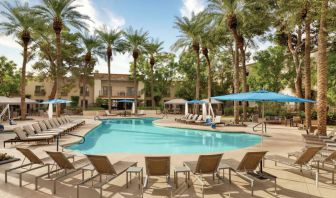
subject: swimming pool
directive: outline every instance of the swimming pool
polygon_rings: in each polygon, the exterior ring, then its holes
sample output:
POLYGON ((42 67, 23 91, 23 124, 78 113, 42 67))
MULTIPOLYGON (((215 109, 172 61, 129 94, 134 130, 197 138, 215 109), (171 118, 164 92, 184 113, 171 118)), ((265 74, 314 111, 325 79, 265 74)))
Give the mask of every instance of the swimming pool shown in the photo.
POLYGON ((261 137, 257 135, 242 133, 228 133, 208 131, 161 127, 153 125, 154 118, 143 118, 139 119, 117 119, 103 120, 102 124, 90 131, 85 137, 86 141, 82 144, 74 144, 66 148, 73 150, 76 150, 86 154, 128 153, 157 154, 171 154, 194 153, 201 153, 220 152, 244 148, 257 144, 261 141, 261 137))

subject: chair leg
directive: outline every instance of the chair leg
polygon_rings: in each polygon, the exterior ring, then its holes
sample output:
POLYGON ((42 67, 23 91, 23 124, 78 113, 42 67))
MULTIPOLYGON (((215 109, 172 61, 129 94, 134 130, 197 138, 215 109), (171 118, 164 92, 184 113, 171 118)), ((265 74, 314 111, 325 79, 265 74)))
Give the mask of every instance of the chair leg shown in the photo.
POLYGON ((6 169, 5 174, 5 183, 7 183, 7 177, 8 171, 6 169))
POLYGON ((79 192, 80 188, 79 190, 80 186, 78 184, 77 186, 77 190, 76 188, 77 194, 76 192, 77 198, 79 198, 79 192))
POLYGON ((100 188, 100 198, 104 197, 103 196, 103 194, 102 196, 103 190, 101 186, 100 188))
POLYGON ((22 174, 19 174, 19 186, 22 187, 22 174))

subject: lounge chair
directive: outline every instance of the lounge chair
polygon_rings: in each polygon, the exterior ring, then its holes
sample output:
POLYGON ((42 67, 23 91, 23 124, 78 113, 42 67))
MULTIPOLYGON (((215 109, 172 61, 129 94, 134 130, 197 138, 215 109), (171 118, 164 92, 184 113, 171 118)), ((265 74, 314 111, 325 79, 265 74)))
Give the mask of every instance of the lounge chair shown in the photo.
POLYGON ((140 110, 139 113, 136 114, 140 116, 146 115, 144 112, 144 110, 140 110))
POLYGON ((56 118, 52 118, 54 119, 50 119, 49 121, 52 127, 55 128, 61 129, 65 131, 66 132, 70 132, 73 128, 74 127, 69 125, 67 126, 61 125, 57 120, 56 118))
POLYGON ((158 176, 162 176, 166 177, 166 182, 170 193, 169 194, 171 198, 173 195, 171 182, 170 184, 170 156, 152 156, 150 157, 145 157, 146 175, 144 184, 144 188, 147 188, 148 186, 148 181, 151 176, 157 177, 158 176))
MULTIPOLYGON (((47 167, 49 175, 50 173, 50 166, 52 165, 51 162, 51 158, 48 157, 44 158, 40 158, 36 155, 30 149, 24 148, 15 148, 24 155, 24 158, 20 166, 19 166, 9 169, 8 168, 5 172, 5 183, 7 183, 7 181, 8 173, 12 173, 11 172, 15 173, 19 175, 19 185, 21 188, 22 184, 22 174, 27 173, 31 171, 45 167, 47 167), (24 163, 26 159, 30 162, 25 164, 24 163), (18 171, 21 169, 23 169, 22 171, 18 171)), ((74 159, 74 155, 72 154, 65 154, 66 157, 74 159)))
POLYGON ((59 125, 67 127, 71 130, 70 131, 74 130, 77 126, 76 124, 72 123, 68 123, 64 120, 61 118, 55 118, 56 121, 58 121, 59 125))
POLYGON ((47 130, 43 130, 38 123, 34 123, 33 125, 32 123, 32 127, 33 127, 35 132, 38 134, 47 134, 45 135, 49 134, 52 135, 52 134, 56 135, 60 135, 61 134, 60 132, 48 130, 45 128, 47 130))
POLYGON ((193 114, 189 114, 186 118, 182 118, 178 121, 181 122, 185 122, 186 120, 191 119, 194 115, 193 114))
POLYGON ((84 158, 71 162, 69 160, 66 155, 62 152, 56 152, 46 151, 46 152, 55 163, 56 164, 58 168, 55 170, 48 172, 50 173, 43 174, 35 178, 35 190, 38 190, 38 179, 43 177, 46 175, 50 176, 49 175, 56 172, 57 174, 59 171, 63 171, 62 173, 54 178, 50 179, 53 181, 53 186, 52 193, 56 195, 56 185, 57 181, 69 175, 77 172, 80 171, 82 172, 82 181, 84 180, 84 176, 85 170, 87 170, 92 171, 93 169, 86 158, 84 158))
POLYGON ((49 131, 50 130, 51 130, 63 133, 63 134, 66 133, 66 130, 59 128, 58 128, 51 123, 50 120, 44 120, 42 121, 49 131))
POLYGON ((27 136, 26 132, 20 127, 16 127, 15 129, 14 127, 14 132, 16 133, 17 137, 13 139, 5 140, 4 143, 4 148, 7 142, 8 143, 25 142, 31 143, 29 142, 41 142, 43 141, 48 143, 48 145, 50 141, 54 139, 54 137, 53 135, 37 136, 27 136))
POLYGON ((190 113, 187 114, 179 118, 175 118, 175 121, 178 122, 179 122, 183 119, 185 119, 185 120, 189 117, 190 113))
POLYGON ((213 179, 214 180, 215 180, 215 176, 217 176, 219 180, 218 170, 219 164, 223 155, 224 154, 214 154, 212 155, 200 155, 198 159, 198 161, 191 161, 183 162, 184 166, 188 167, 193 175, 194 175, 201 184, 202 186, 202 197, 204 197, 204 185, 205 187, 204 179, 203 175, 212 175, 213 179))
POLYGON ((195 121, 200 121, 204 118, 203 117, 202 115, 198 115, 200 116, 196 117, 196 119, 188 120, 185 122, 188 124, 193 124, 197 122, 195 121))
POLYGON ((106 157, 108 156, 91 155, 87 155, 87 157, 91 163, 97 173, 96 175, 91 177, 91 178, 85 180, 77 185, 77 198, 79 198, 79 190, 80 186, 85 186, 85 184, 90 183, 94 181, 94 179, 99 178, 99 182, 97 184, 93 185, 93 183, 88 186, 101 189, 100 190, 100 197, 102 197, 102 191, 103 191, 102 187, 110 181, 116 178, 126 171, 129 167, 136 166, 138 162, 119 161, 113 164, 111 164, 110 160, 106 157), (103 182, 102 178, 105 174, 106 178, 103 182), (107 177, 110 176, 110 178, 107 177))
MULTIPOLYGON (((302 172, 302 169, 305 165, 310 171, 312 168, 309 163, 314 157, 322 148, 323 147, 309 147, 304 151, 295 159, 293 159, 279 155, 266 155, 264 159, 267 160, 274 161, 276 166, 278 162, 279 163, 284 164, 295 168, 299 167, 300 172, 302 172)), ((316 184, 317 186, 318 178, 318 174, 316 171, 316 184)))
POLYGON ((105 112, 105 116, 117 116, 117 114, 114 114, 110 113, 107 109, 105 112))
POLYGON ((70 123, 75 123, 79 126, 84 125, 85 124, 85 120, 77 119, 75 120, 70 118, 70 116, 65 116, 64 118, 70 123))
POLYGON ((41 133, 35 133, 35 129, 30 125, 26 125, 24 126, 23 127, 24 131, 30 136, 40 136, 51 135, 55 137, 55 136, 59 134, 57 132, 41 133))
POLYGON ((199 115, 196 114, 192 116, 191 119, 188 119, 183 122, 188 123, 196 121, 199 115))
POLYGON ((264 171, 263 172, 257 171, 256 170, 258 167, 263 158, 267 152, 268 151, 263 151, 259 152, 247 152, 241 161, 238 161, 234 159, 223 159, 220 164, 219 166, 219 170, 223 170, 223 177, 224 175, 224 171, 225 169, 229 169, 229 180, 231 184, 231 171, 234 171, 238 176, 247 181, 250 182, 251 190, 251 196, 253 196, 254 190, 254 182, 257 181, 264 181, 273 180, 275 185, 275 195, 276 193, 276 177, 264 171))

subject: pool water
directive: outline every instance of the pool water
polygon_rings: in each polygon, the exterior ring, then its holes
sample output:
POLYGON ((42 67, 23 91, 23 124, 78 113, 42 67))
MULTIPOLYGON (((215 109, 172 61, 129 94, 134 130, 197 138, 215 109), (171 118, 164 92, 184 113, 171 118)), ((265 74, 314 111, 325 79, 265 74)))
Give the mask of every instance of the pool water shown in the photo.
POLYGON ((257 144, 261 142, 261 137, 257 135, 242 133, 231 133, 207 131, 161 127, 153 125, 154 118, 142 118, 140 119, 117 119, 103 120, 102 124, 90 131, 85 137, 86 141, 82 144, 74 144, 68 147, 68 149, 80 151, 81 153, 90 154, 124 153, 160 154, 203 153, 220 152, 244 148, 257 144))

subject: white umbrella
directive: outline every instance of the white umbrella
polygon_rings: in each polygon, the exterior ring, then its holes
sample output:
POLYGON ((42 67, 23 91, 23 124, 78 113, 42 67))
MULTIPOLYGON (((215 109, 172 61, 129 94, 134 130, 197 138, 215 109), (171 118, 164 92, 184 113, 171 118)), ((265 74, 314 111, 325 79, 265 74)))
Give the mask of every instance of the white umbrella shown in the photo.
POLYGON ((135 103, 133 101, 132 106, 132 114, 135 114, 135 103))
POLYGON ((202 113, 203 119, 206 119, 207 113, 206 103, 203 103, 202 106, 202 113))
POLYGON ((188 103, 186 101, 185 106, 185 115, 189 114, 188 113, 188 103))
POLYGON ((51 103, 49 103, 48 110, 48 117, 50 120, 53 116, 53 104, 51 103))

